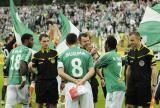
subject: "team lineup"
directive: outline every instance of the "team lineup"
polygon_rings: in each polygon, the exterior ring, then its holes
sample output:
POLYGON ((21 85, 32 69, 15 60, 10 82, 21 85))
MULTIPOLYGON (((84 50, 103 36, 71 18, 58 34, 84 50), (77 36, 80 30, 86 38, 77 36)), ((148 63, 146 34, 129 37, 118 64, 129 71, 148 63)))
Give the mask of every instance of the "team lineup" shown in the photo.
POLYGON ((151 104, 152 97, 155 93, 157 82, 156 62, 153 55, 152 51, 148 49, 143 45, 141 43, 141 39, 138 32, 132 32, 129 37, 131 46, 128 56, 123 58, 116 52, 117 40, 112 36, 108 36, 105 42, 104 48, 106 53, 103 56, 99 55, 96 48, 94 48, 91 42, 91 37, 86 33, 81 33, 78 37, 72 33, 68 34, 66 38, 66 44, 68 45, 69 49, 60 54, 55 50, 49 48, 49 37, 45 34, 41 34, 39 37, 39 41, 41 45, 41 50, 33 54, 30 49, 33 45, 33 36, 29 34, 25 34, 21 36, 22 45, 13 48, 15 41, 14 37, 12 36, 7 37, 5 47, 3 47, 3 51, 5 56, 5 62, 3 70, 4 74, 4 85, 2 89, 3 94, 1 99, 5 100, 5 88, 6 90, 6 97, 5 108, 13 108, 14 104, 20 103, 26 108, 32 107, 32 94, 35 89, 36 101, 36 108, 42 108, 44 103, 47 108, 57 108, 59 98, 63 98, 65 108, 95 108, 95 104, 97 103, 98 89, 98 82, 96 77, 96 73, 100 79, 102 87, 104 91, 105 103, 105 108, 121 108, 125 96, 126 107, 129 108, 141 106, 145 108, 149 108, 151 104), (125 81, 122 77, 122 65, 126 64, 127 62, 127 67, 125 73, 125 81), (57 78, 58 74, 60 76, 61 80, 59 89, 57 78), (149 72, 147 73, 139 73, 138 70, 149 72), (64 95, 59 95, 62 91, 64 95), (138 48, 140 50, 134 50, 138 48))

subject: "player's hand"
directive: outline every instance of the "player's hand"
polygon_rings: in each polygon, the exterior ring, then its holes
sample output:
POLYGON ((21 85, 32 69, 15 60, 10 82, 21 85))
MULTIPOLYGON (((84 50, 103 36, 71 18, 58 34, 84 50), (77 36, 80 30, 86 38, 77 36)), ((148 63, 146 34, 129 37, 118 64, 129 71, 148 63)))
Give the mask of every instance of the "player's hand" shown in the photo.
POLYGON ((33 62, 29 62, 28 67, 30 69, 32 69, 34 64, 33 62))
POLYGON ((85 81, 84 82, 81 78, 77 83, 77 86, 84 85, 85 81))
POLYGON ((26 81, 22 81, 18 88, 21 89, 25 86, 26 81))
POLYGON ((104 79, 101 79, 101 86, 104 87, 105 87, 105 83, 104 79))
POLYGON ((63 90, 65 86, 65 84, 62 80, 60 87, 61 90, 63 90))
POLYGON ((151 88, 152 96, 155 96, 156 89, 156 85, 151 85, 151 88))
POLYGON ((91 55, 93 55, 97 53, 97 49, 96 48, 92 48, 91 53, 90 51, 91 55))

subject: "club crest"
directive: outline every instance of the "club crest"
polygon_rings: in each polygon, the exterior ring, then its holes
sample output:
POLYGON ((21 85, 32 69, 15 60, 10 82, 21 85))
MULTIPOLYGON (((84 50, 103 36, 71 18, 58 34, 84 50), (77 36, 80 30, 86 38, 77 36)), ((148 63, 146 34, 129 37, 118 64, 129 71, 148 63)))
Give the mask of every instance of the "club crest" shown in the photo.
POLYGON ((142 60, 141 61, 140 59, 139 64, 142 68, 145 64, 146 63, 142 60))

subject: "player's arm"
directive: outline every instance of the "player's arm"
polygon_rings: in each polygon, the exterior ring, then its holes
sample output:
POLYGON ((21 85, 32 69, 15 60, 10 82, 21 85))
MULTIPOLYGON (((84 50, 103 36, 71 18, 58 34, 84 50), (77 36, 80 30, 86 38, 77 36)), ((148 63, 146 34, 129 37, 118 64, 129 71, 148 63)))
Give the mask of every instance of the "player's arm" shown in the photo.
POLYGON ((105 82, 104 78, 102 74, 102 69, 100 69, 96 68, 95 71, 96 73, 99 77, 100 78, 102 87, 106 86, 105 85, 105 82))
POLYGON ((39 73, 38 72, 35 64, 32 60, 30 63, 29 61, 28 67, 30 71, 31 72, 35 74, 39 73))
POLYGON ((98 75, 100 79, 103 79, 104 78, 101 71, 103 70, 96 68, 95 71, 97 75, 98 75))
POLYGON ((151 67, 152 71, 151 78, 151 84, 153 96, 155 93, 155 92, 157 84, 157 75, 158 77, 157 70, 157 66, 156 65, 152 65, 151 67))
POLYGON ((151 62, 151 67, 152 71, 151 78, 151 82, 152 86, 156 86, 157 84, 157 75, 158 77, 157 67, 156 60, 153 54, 153 51, 150 51, 149 55, 150 53, 152 57, 151 62))
POLYGON ((24 54, 22 54, 22 56, 20 62, 20 67, 19 71, 21 78, 22 78, 21 83, 19 87, 21 90, 23 88, 26 82, 26 78, 27 80, 26 76, 28 73, 27 74, 28 70, 28 63, 31 59, 32 55, 32 52, 28 49, 24 49, 23 53, 24 52, 24 54))
POLYGON ((151 81, 151 87, 153 96, 154 96, 157 84, 157 78, 158 74, 157 71, 157 67, 155 58, 153 58, 152 61, 151 70, 152 68, 151 81))
POLYGON ((92 56, 89 56, 88 63, 89 63, 88 67, 88 71, 86 75, 76 84, 78 85, 82 85, 87 81, 93 76, 95 72, 94 69, 93 60, 92 56))
POLYGON ((19 71, 22 78, 22 79, 21 83, 19 87, 20 89, 24 87, 26 80, 26 73, 28 69, 27 63, 25 61, 21 60, 20 63, 20 71, 19 71))
POLYGON ((157 75, 158 77, 157 70, 157 66, 156 65, 152 65, 151 68, 152 69, 151 82, 152 85, 155 86, 157 85, 157 75))
POLYGON ((78 80, 72 77, 65 73, 63 63, 60 61, 58 61, 58 65, 57 69, 58 67, 58 72, 59 76, 68 81, 72 82, 76 84, 78 81, 78 80))
POLYGON ((106 66, 112 62, 111 56, 110 58, 110 55, 106 54, 107 55, 102 56, 97 60, 95 65, 96 67, 96 68, 100 69, 101 68, 108 67, 106 66))
POLYGON ((37 69, 38 59, 36 56, 36 54, 34 54, 32 59, 30 63, 29 61, 28 67, 30 70, 30 72, 32 72, 36 74, 38 73, 37 69))
POLYGON ((9 70, 10 60, 10 53, 8 58, 6 58, 3 68, 4 76, 6 78, 8 78, 9 74, 9 70))
POLYGON ((158 74, 157 69, 156 59, 155 58, 152 50, 151 49, 149 53, 148 54, 150 59, 151 56, 151 73, 152 71, 151 76, 151 86, 152 94, 154 97, 154 95, 156 88, 157 82, 157 78, 158 74))
POLYGON ((94 72, 94 67, 90 67, 88 72, 87 73, 77 84, 78 85, 82 85, 87 81, 93 76, 95 71, 94 72))

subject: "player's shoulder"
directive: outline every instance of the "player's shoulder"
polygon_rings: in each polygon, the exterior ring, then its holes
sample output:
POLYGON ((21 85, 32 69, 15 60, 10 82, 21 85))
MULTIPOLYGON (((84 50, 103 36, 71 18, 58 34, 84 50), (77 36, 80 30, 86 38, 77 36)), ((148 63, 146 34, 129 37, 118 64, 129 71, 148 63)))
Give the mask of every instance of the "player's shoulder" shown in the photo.
POLYGON ((50 54, 53 58, 54 57, 58 56, 58 52, 54 49, 49 49, 50 54))
POLYGON ((77 49, 82 52, 87 53, 85 54, 90 54, 87 50, 80 47, 77 48, 77 49))
POLYGON ((145 48, 147 55, 154 55, 153 50, 147 47, 145 47, 145 48))
POLYGON ((34 54, 33 56, 37 58, 38 57, 42 54, 41 50, 35 53, 34 54))
POLYGON ((24 45, 21 45, 13 49, 18 49, 25 50, 29 50, 29 48, 28 47, 24 45))
POLYGON ((59 53, 54 49, 50 49, 48 50, 52 53, 57 53, 55 54, 59 53))
POLYGON ((110 51, 108 52, 107 52, 103 55, 106 56, 112 56, 114 54, 110 51))

